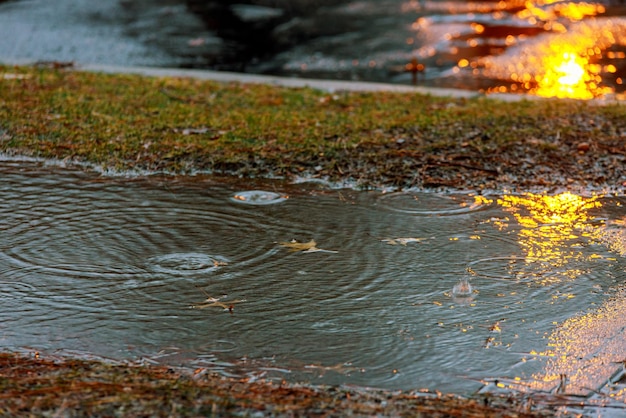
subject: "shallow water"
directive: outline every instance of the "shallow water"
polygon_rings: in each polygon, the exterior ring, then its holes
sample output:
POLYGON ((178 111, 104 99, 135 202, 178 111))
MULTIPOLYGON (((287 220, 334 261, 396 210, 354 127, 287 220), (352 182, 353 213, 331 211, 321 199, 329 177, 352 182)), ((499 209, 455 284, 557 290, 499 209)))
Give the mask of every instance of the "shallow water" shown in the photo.
POLYGON ((218 0, 143 0, 123 1, 58 0, 53 3, 43 0, 0 1, 0 37, 13 40, 0 44, 0 59, 8 62, 45 60, 108 65, 200 68, 301 77, 379 81, 491 92, 512 92, 587 99, 605 96, 624 99, 626 71, 626 6, 623 0, 603 0, 582 2, 545 0, 477 1, 441 0, 271 0, 255 0, 242 4, 218 0))
POLYGON ((35 163, 0 161, 0 298, 0 348, 7 350, 29 350, 190 367, 198 373, 211 370, 230 375, 332 384, 351 384, 392 389, 426 388, 468 394, 494 378, 551 391, 560 372, 569 375, 571 392, 584 387, 598 388, 616 371, 626 346, 623 335, 626 271, 625 198, 584 198, 569 194, 549 198, 534 195, 477 197, 469 194, 388 193, 330 189, 322 183, 285 184, 276 182, 235 183, 202 176, 190 177, 111 178, 35 163), (473 288, 471 295, 454 295, 452 289, 464 276, 473 288), (592 373, 574 374, 590 365, 593 358, 604 360, 592 373), (565 360, 575 351, 576 360, 565 360))

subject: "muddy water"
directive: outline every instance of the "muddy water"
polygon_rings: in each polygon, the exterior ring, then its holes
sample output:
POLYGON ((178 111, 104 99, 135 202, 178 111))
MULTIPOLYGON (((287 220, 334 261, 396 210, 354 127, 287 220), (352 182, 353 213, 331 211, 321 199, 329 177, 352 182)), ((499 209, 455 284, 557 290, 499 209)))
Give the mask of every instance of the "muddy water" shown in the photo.
POLYGON ((538 390, 553 390, 560 373, 567 373, 571 388, 602 386, 615 371, 626 347, 623 336, 626 238, 624 198, 583 198, 569 193, 550 198, 533 195, 476 197, 469 194, 388 193, 330 189, 321 183, 221 183, 208 177, 176 178, 111 178, 34 163, 0 162, 0 348, 7 350, 28 350, 182 366, 225 374, 333 384, 345 383, 395 389, 428 388, 467 394, 494 380, 538 385, 538 390), (602 365, 576 379, 576 371, 588 366, 585 359, 603 358, 602 365), (576 361, 567 362, 569 352, 576 354, 576 361))

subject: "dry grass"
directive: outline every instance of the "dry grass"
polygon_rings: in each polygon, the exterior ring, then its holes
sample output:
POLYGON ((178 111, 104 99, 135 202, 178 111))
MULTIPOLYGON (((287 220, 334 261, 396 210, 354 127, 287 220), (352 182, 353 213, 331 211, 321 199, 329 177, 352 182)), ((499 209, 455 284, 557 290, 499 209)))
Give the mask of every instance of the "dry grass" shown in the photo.
POLYGON ((253 382, 203 374, 194 375, 163 367, 145 367, 108 364, 90 361, 76 360, 55 361, 34 356, 27 357, 3 352, 0 356, 0 416, 47 416, 70 417, 86 416, 95 417, 121 416, 125 417, 208 416, 304 416, 308 417, 349 416, 409 416, 482 418, 487 417, 539 417, 552 415, 550 410, 535 411, 530 408, 531 403, 512 397, 483 397, 471 399, 435 394, 392 392, 297 385, 261 381, 253 382))

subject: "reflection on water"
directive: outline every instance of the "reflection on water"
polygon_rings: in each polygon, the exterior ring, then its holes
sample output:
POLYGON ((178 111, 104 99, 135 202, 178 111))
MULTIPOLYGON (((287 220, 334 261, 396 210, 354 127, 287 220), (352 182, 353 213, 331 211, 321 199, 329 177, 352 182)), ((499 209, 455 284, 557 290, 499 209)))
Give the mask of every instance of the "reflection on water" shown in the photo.
POLYGON ((549 391, 553 390, 569 394, 586 395, 593 390, 600 390, 610 376, 621 368, 615 367, 624 361, 623 330, 626 317, 626 299, 623 286, 620 286, 621 290, 599 306, 586 313, 574 316, 559 324, 548 337, 548 348, 537 355, 546 360, 542 371, 533 375, 530 387, 535 390, 549 391))
POLYGON ((615 19, 598 19, 574 24, 566 31, 558 35, 541 35, 519 47, 512 48, 510 53, 483 59, 480 64, 484 67, 484 73, 489 77, 499 78, 510 82, 491 91, 526 91, 540 96, 583 99, 605 96, 614 92, 623 92, 624 65, 622 60, 616 57, 622 57, 626 48, 626 21, 615 19))
POLYGON ((592 99, 595 95, 599 95, 602 93, 597 91, 596 76, 598 81, 602 81, 600 77, 590 72, 588 59, 580 56, 573 52, 560 52, 557 56, 544 57, 546 71, 539 81, 535 93, 540 96, 550 97, 592 99))
MULTIPOLYGON (((554 29, 553 22, 557 21, 560 17, 566 18, 572 21, 579 21, 586 17, 594 16, 605 13, 606 9, 602 4, 581 2, 567 2, 556 0, 549 0, 545 1, 525 1, 523 9, 516 14, 519 18, 528 20, 531 23, 538 23, 539 21, 548 22, 548 29, 554 29)), ((567 31, 561 25, 558 30, 567 31)))
POLYGON ((614 252, 624 257, 626 256, 626 217, 621 219, 609 220, 606 223, 606 227, 600 230, 594 230, 593 236, 603 243, 614 252))
POLYGON ((497 382, 499 387, 517 391, 575 397, 576 402, 565 402, 561 412, 586 416, 605 416, 603 412, 618 411, 616 416, 621 416, 626 400, 626 387, 624 383, 624 324, 626 320, 626 292, 622 282, 609 298, 597 307, 591 307, 584 313, 578 314, 560 323, 556 323, 554 329, 546 338, 546 348, 540 351, 530 351, 524 361, 536 363, 537 371, 525 379, 518 377, 497 382))
POLYGON ((304 23, 293 20, 291 30, 297 32, 297 28, 324 27, 322 19, 331 15, 337 22, 344 22, 346 33, 325 33, 317 39, 306 41, 279 55, 275 61, 283 66, 279 73, 315 76, 375 79, 486 91, 528 93, 540 96, 585 99, 617 94, 618 99, 623 95, 626 70, 623 58, 626 51, 626 8, 622 3, 609 1, 585 2, 547 0, 465 2, 461 1, 366 1, 325 10, 327 14, 309 16, 304 23))
POLYGON ((112 1, 95 4, 87 0, 62 0, 72 7, 53 7, 43 0, 0 2, 0 33, 15 42, 0 44, 0 53, 5 59, 22 61, 53 60, 112 65, 166 66, 319 78, 379 81, 490 92, 510 92, 585 99, 602 96, 624 98, 626 68, 626 4, 621 0, 491 0, 477 1, 455 0, 251 0, 239 2, 220 0, 156 0, 112 1))
MULTIPOLYGON (((606 13, 607 9, 603 4, 595 3, 556 1, 526 1, 522 6, 509 4, 493 19, 538 29, 536 33, 507 34, 500 51, 492 50, 481 58, 470 60, 464 58, 459 61, 457 68, 471 68, 475 76, 482 76, 503 81, 498 85, 490 86, 487 90, 493 92, 525 92, 546 97, 589 99, 623 91, 624 68, 622 62, 614 60, 616 56, 622 56, 626 47, 626 19, 614 17, 606 18, 594 17, 606 13)), ((481 25, 476 37, 482 37, 485 28, 481 25)))
POLYGON ((346 383, 392 389, 428 388, 465 394, 481 388, 483 381, 516 382, 539 390, 563 373, 572 388, 584 385, 574 373, 597 363, 589 357, 553 364, 550 359, 593 353, 610 359, 593 376, 607 378, 618 369, 613 353, 626 348, 619 328, 601 320, 620 321, 624 296, 618 290, 626 279, 626 261, 617 249, 624 248, 624 198, 581 197, 573 194, 484 197, 410 192, 390 194, 333 189, 317 184, 288 185, 279 183, 230 184, 199 176, 190 178, 109 179, 72 171, 5 161, 0 164, 0 290, 0 348, 98 356, 188 367, 199 372, 217 372, 225 375, 331 384, 346 383), (233 196, 247 196, 250 189, 253 196, 290 196, 272 204, 244 204, 233 196), (597 341, 605 341, 610 351, 594 349, 597 341))
POLYGON ((529 193, 522 196, 514 196, 506 195, 499 199, 498 203, 512 213, 520 227, 517 240, 524 253, 524 259, 527 265, 534 266, 533 271, 535 279, 543 283, 564 278, 574 279, 581 274, 580 265, 575 262, 582 259, 597 256, 583 251, 582 247, 585 236, 592 227, 589 222, 593 219, 589 214, 590 210, 602 206, 597 196, 586 198, 567 192, 554 196, 537 195, 529 193), (558 274, 555 274, 554 268, 558 268, 558 274))

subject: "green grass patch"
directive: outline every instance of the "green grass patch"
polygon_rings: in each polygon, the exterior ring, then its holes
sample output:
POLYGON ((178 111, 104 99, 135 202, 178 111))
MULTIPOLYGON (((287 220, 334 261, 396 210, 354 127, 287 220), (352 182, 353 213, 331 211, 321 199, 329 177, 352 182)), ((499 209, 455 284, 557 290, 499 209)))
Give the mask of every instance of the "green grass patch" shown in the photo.
POLYGON ((360 178, 375 183, 406 184, 412 173, 397 172, 399 167, 423 167, 432 155, 464 154, 473 159, 492 153, 513 148, 530 140, 549 151, 558 150, 561 145, 585 140, 616 141, 626 136, 626 107, 618 104, 599 106, 583 102, 551 100, 523 100, 519 102, 504 102, 487 98, 443 98, 418 94, 338 92, 332 93, 306 88, 286 88, 264 85, 229 84, 185 78, 165 78, 105 74, 46 68, 0 66, 0 151, 44 157, 79 160, 121 169, 166 170, 183 173, 192 169, 251 175, 309 173, 335 178, 344 177, 360 178))

